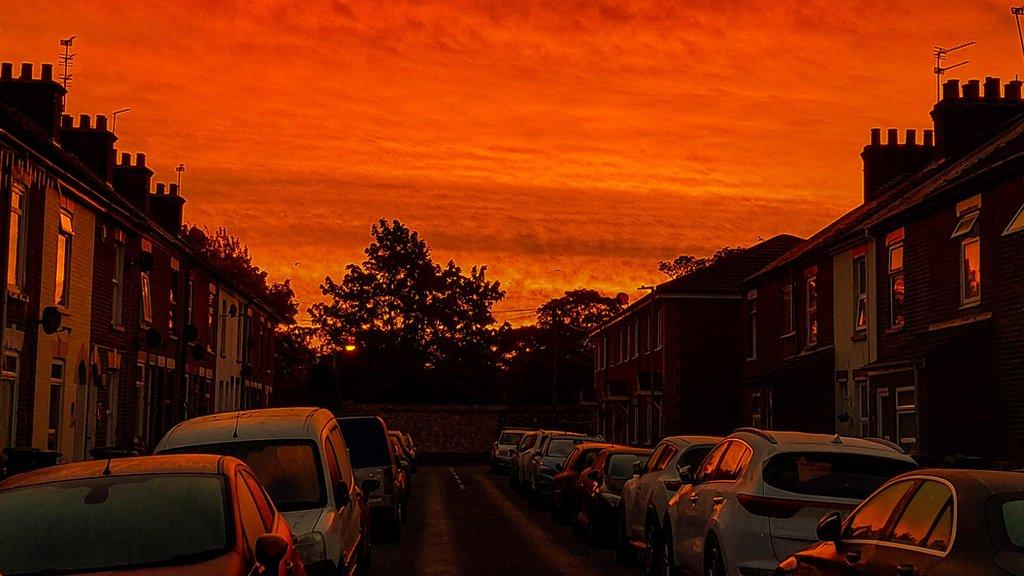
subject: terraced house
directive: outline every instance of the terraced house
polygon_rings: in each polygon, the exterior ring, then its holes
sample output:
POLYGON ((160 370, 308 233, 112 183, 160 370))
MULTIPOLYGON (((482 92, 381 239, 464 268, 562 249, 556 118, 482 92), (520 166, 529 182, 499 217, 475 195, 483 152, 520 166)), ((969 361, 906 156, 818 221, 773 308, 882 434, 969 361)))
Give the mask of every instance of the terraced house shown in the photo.
POLYGON ((864 151, 864 202, 747 280, 745 337, 755 351, 744 362, 744 406, 749 425, 880 437, 898 443, 926 462, 974 463, 1006 467, 1024 465, 1024 249, 1024 105, 1021 82, 988 78, 965 83, 949 80, 931 114, 935 125, 918 142, 916 130, 907 130, 901 143, 899 130, 889 129, 885 143, 878 128, 864 151))
POLYGON ((267 405, 272 389, 275 314, 262 302, 214 266, 182 238, 183 199, 176 185, 153 184, 145 154, 118 154, 105 117, 82 115, 76 120, 64 113, 65 88, 53 81, 52 65, 43 65, 38 75, 25 63, 16 77, 11 63, 0 66, 0 192, 5 200, 2 264, 8 282, 2 294, 2 378, 0 382, 0 448, 35 449, 66 460, 86 459, 99 448, 148 449, 172 425, 193 415, 241 407, 267 405))

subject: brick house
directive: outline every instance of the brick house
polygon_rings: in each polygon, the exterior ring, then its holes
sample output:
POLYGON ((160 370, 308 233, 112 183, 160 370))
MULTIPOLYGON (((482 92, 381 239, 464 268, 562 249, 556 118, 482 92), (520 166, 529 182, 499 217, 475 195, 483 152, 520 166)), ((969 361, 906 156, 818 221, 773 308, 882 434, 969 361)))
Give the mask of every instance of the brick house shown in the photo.
POLYGON ((151 447, 167 428, 183 419, 215 409, 213 384, 221 367, 212 352, 220 329, 218 295, 229 286, 238 309, 233 346, 225 350, 232 365, 242 366, 249 349, 255 347, 246 406, 261 406, 269 403, 276 318, 266 305, 204 261, 181 237, 183 199, 174 185, 153 184, 143 155, 115 154, 116 136, 107 129, 106 117, 81 115, 77 122, 63 113, 64 88, 53 81, 52 66, 44 65, 38 78, 27 63, 16 78, 11 64, 0 65, 0 191, 9 209, 3 212, 3 267, 7 272, 7 289, 3 291, 2 376, 0 380, 0 448, 29 447, 57 452, 66 460, 84 460, 95 447, 151 447))
POLYGON ((743 322, 741 281, 797 244, 801 239, 786 235, 780 235, 722 259, 705 268, 661 284, 593 332, 591 338, 595 348, 595 387, 598 404, 596 418, 596 429, 611 441, 645 445, 656 443, 663 435, 685 433, 700 434, 727 433, 740 421, 739 400, 740 362, 745 352, 736 338, 743 322))

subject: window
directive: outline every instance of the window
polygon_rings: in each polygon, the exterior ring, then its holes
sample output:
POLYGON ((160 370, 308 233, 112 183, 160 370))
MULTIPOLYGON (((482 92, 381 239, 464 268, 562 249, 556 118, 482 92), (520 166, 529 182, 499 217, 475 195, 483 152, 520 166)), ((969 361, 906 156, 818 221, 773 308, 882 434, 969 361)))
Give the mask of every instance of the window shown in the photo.
POLYGON ((1011 220, 1003 234, 1006 235, 1024 230, 1024 205, 1021 208, 1011 220))
POLYGON ((220 333, 220 342, 219 344, 220 354, 223 359, 227 354, 226 345, 227 347, 227 315, 228 305, 226 300, 221 300, 220 333))
POLYGON ((706 482, 713 479, 718 463, 730 442, 722 442, 713 449, 703 461, 700 465, 695 476, 696 483, 706 482))
POLYGON ((634 320, 633 329, 633 358, 637 358, 639 356, 640 346, 640 322, 639 318, 634 320))
POLYGON ((892 477, 916 468, 915 464, 885 456, 845 452, 826 452, 800 451, 779 453, 769 458, 764 466, 762 474, 765 484, 780 490, 803 495, 834 498, 864 499, 892 477))
POLYGON ((144 363, 140 362, 137 364, 136 381, 136 387, 138 391, 138 400, 136 403, 136 439, 141 442, 147 441, 148 419, 148 408, 151 397, 150 392, 151 388, 149 379, 147 376, 148 369, 144 363))
POLYGON ((788 284, 782 288, 781 298, 782 302, 781 335, 784 336, 791 335, 794 331, 793 289, 792 284, 788 284))
POLYGON ((262 521, 263 525, 267 531, 272 531, 274 524, 275 509, 257 480, 250 474, 243 472, 239 476, 249 490, 254 499, 262 521))
POLYGON ((980 263, 980 239, 977 235, 965 238, 961 241, 960 252, 960 269, 961 305, 972 305, 980 301, 981 280, 980 263))
POLYGON ((871 402, 868 384, 866 378, 855 378, 858 387, 859 395, 859 410, 860 438, 871 437, 870 424, 870 408, 871 402))
POLYGON ((19 361, 19 357, 16 352, 9 351, 3 355, 2 377, 0 377, 0 449, 14 446, 17 414, 17 396, 19 361))
POLYGON ((601 369, 607 368, 608 362, 608 335, 603 335, 601 343, 601 369))
POLYGON ((25 276, 25 265, 26 225, 25 211, 26 191, 23 183, 15 180, 12 185, 10 210, 7 281, 9 287, 19 289, 23 287, 25 276))
POLYGON ((47 450, 58 450, 60 446, 60 435, 62 422, 63 404, 63 394, 65 378, 65 364, 63 359, 53 359, 51 365, 47 432, 47 450))
POLYGON ((142 302, 142 321, 145 323, 152 323, 153 319, 153 313, 151 292, 150 283, 150 272, 140 272, 141 289, 140 291, 142 302))
POLYGON ((177 313, 177 309, 179 290, 179 271, 176 266, 176 261, 172 260, 172 268, 170 278, 170 284, 168 298, 168 332, 171 336, 175 336, 177 313))
POLYGON ((236 317, 236 352, 235 356, 238 363, 242 362, 243 356, 243 342, 248 328, 247 316, 243 313, 239 313, 236 317))
POLYGON ((854 317, 854 331, 862 331, 866 329, 868 325, 868 292, 867 255, 863 254, 854 258, 853 263, 853 290, 856 303, 854 317))
POLYGON ((747 298, 747 359, 756 359, 757 355, 757 293, 756 290, 748 293, 747 298))
POLYGON ((118 327, 122 325, 123 321, 123 302, 125 259, 125 246, 124 241, 120 238, 115 238, 114 245, 114 267, 112 281, 112 297, 111 322, 113 326, 118 327))
POLYGON ((805 280, 806 312, 806 341, 808 345, 815 345, 818 340, 818 325, 817 306, 818 294, 816 273, 810 273, 805 280))
POLYGON ((920 485, 904 509, 894 527, 890 536, 887 540, 895 543, 941 551, 946 551, 951 543, 953 495, 945 484, 934 481, 924 481, 920 485))
POLYGON ((896 437, 899 444, 909 450, 917 444, 916 397, 916 393, 915 389, 912 385, 911 387, 896 388, 896 437))
POLYGON ((186 280, 185 293, 185 319, 184 321, 186 326, 195 324, 194 319, 194 284, 192 278, 190 277, 186 280))
POLYGON ((857 512, 849 521, 843 539, 854 540, 880 540, 884 535, 884 529, 895 508, 914 485, 917 481, 909 480, 893 484, 871 497, 857 512))
POLYGON ((74 236, 73 215, 64 209, 59 212, 59 224, 56 253, 56 273, 54 303, 63 306, 68 306, 70 294, 71 275, 72 241, 74 236))
POLYGON ((664 333, 663 335, 664 323, 664 308, 659 306, 657 311, 655 331, 655 349, 661 349, 663 345, 664 333))
POLYGON ((119 384, 120 376, 118 370, 110 369, 104 376, 107 389, 106 424, 106 446, 114 446, 117 442, 118 414, 119 406, 119 384))
POLYGON ((905 295, 904 272, 904 246, 901 233, 898 241, 888 246, 889 304, 889 324, 891 328, 898 328, 903 326, 905 322, 905 295))
POLYGON ((254 496, 246 484, 241 478, 237 478, 236 481, 239 515, 247 543, 248 550, 254 551, 256 540, 261 536, 267 532, 265 526, 254 496))
POLYGON ((752 453, 751 449, 743 443, 738 441, 732 441, 723 455, 718 467, 718 470, 713 479, 720 481, 734 481, 741 475, 752 453))
POLYGON ((210 331, 211 340, 216 325, 215 321, 217 313, 217 301, 216 288, 214 284, 210 282, 209 286, 208 301, 208 327, 210 331))

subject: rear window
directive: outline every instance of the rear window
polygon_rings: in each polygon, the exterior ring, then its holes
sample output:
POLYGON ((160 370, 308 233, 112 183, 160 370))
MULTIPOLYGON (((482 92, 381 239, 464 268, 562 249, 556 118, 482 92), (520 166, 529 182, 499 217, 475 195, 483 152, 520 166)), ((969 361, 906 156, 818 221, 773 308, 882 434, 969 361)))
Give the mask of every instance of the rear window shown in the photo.
POLYGON ((577 444, 577 441, 568 439, 557 439, 552 441, 548 444, 546 455, 553 457, 565 457, 569 455, 577 444))
POLYGON ((524 433, 520 432, 506 432, 501 434, 498 441, 498 445, 517 445, 524 435, 524 433))
POLYGON ((381 421, 376 418, 343 418, 338 420, 339 425, 349 451, 353 469, 390 467, 391 463, 387 434, 381 421))
POLYGON ((870 455, 833 452, 822 453, 800 452, 779 454, 769 459, 764 468, 763 477, 766 484, 780 490, 813 496, 856 499, 864 499, 890 478, 916 468, 913 463, 870 455))
POLYGON ((1001 507, 1002 518, 1008 538, 1011 544, 1018 548, 1024 548, 1024 499, 1004 502, 1001 507))
POLYGON ((609 459, 608 470, 609 477, 620 480, 632 478, 633 474, 633 466, 638 461, 646 461, 650 454, 637 454, 622 453, 611 455, 609 459))

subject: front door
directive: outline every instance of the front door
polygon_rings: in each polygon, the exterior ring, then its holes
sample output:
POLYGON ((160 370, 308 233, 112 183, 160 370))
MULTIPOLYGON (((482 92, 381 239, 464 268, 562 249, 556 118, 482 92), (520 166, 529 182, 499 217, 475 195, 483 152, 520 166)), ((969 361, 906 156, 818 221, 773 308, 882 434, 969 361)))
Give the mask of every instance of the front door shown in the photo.
POLYGON ((913 369, 869 376, 869 385, 861 389, 870 394, 871 402, 870 424, 869 428, 872 435, 898 444, 910 453, 915 453, 919 444, 917 429, 917 389, 913 369))

